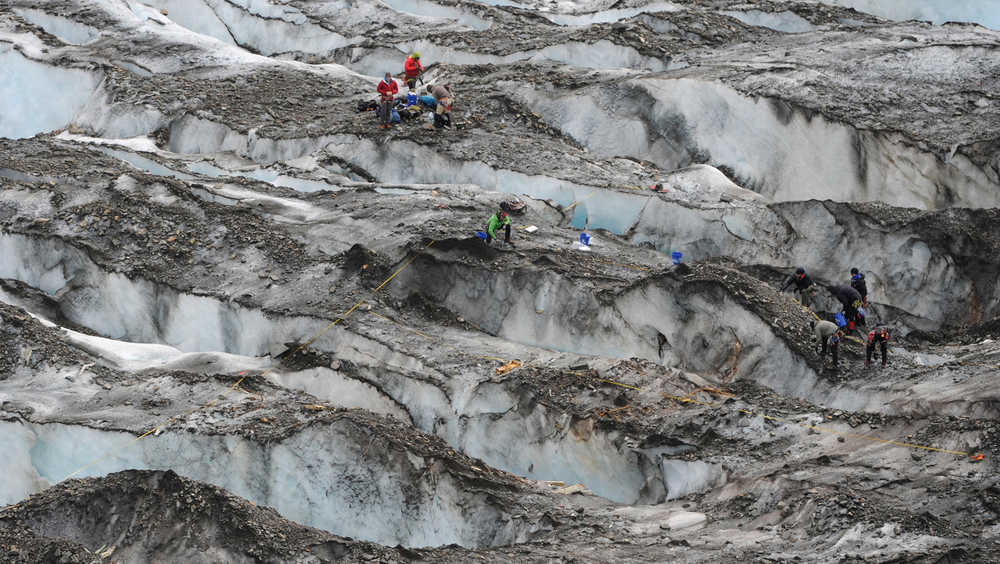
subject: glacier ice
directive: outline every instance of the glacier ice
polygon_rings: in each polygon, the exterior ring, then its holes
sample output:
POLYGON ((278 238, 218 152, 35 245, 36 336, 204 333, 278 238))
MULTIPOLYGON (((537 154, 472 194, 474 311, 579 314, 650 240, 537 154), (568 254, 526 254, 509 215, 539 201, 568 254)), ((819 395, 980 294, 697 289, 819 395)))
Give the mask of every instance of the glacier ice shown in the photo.
POLYGON ((538 12, 541 16, 556 24, 568 26, 583 26, 602 23, 612 23, 644 13, 671 12, 682 10, 681 6, 668 2, 654 2, 647 5, 629 8, 620 8, 581 14, 565 14, 538 12))
POLYGON ((267 353, 272 343, 306 339, 327 324, 323 320, 307 318, 269 318, 263 312, 205 297, 187 294, 143 280, 132 280, 121 274, 104 272, 81 251, 55 239, 34 239, 14 234, 0 234, 0 277, 19 280, 50 294, 57 294, 62 312, 68 319, 110 338, 145 343, 167 344, 185 352, 222 351, 247 356, 259 356, 267 353))
POLYGON ((1000 30, 1000 1, 996 0, 824 0, 826 3, 849 7, 885 18, 896 20, 908 20, 913 19, 928 20, 939 25, 948 21, 973 22, 995 30, 1000 30))
POLYGON ((31 137, 38 133, 65 128, 71 123, 78 112, 83 109, 100 82, 100 76, 96 73, 77 69, 53 66, 27 58, 15 50, 8 44, 0 43, 0 69, 4 69, 0 78, 0 97, 4 102, 4 110, 0 115, 0 137, 15 138, 31 137))
POLYGON ((626 97, 621 89, 594 92, 590 97, 577 95, 551 96, 530 88, 519 89, 517 96, 550 122, 559 124, 562 131, 598 154, 609 157, 626 156, 648 160, 669 171, 697 160, 729 168, 740 183, 776 201, 795 201, 815 198, 842 201, 883 201, 894 205, 934 209, 954 206, 989 207, 1000 205, 1000 192, 986 171, 959 153, 947 161, 930 152, 920 151, 898 135, 860 130, 793 110, 780 101, 766 98, 750 98, 725 85, 697 78, 635 78, 626 84, 639 90, 626 97))
POLYGON ((507 64, 522 61, 536 62, 551 61, 584 68, 605 69, 623 68, 659 72, 672 68, 668 60, 642 55, 636 49, 604 40, 588 43, 575 41, 551 45, 538 49, 517 52, 501 56, 477 53, 437 45, 427 40, 419 40, 399 45, 396 49, 381 48, 373 49, 357 49, 350 61, 344 61, 345 65, 357 72, 371 76, 380 76, 385 72, 397 72, 407 52, 418 51, 424 60, 461 65, 484 64, 507 64))
MULTIPOLYGON (((433 2, 429 0, 380 0, 385 4, 396 11, 426 18, 443 19, 452 19, 474 30, 484 30, 490 28, 490 23, 475 15, 457 8, 433 2)), ((432 24, 432 20, 427 23, 432 24)))
POLYGON ((90 26, 62 16, 48 13, 42 10, 18 8, 13 11, 31 23, 40 27, 68 44, 77 45, 86 45, 96 40, 100 35, 99 30, 90 26))
POLYGON ((271 55, 295 51, 322 54, 327 53, 351 43, 349 39, 340 34, 310 22, 303 14, 294 8, 257 1, 240 3, 227 0, 150 0, 148 4, 167 11, 168 17, 180 26, 233 45, 245 46, 264 55, 271 55))
POLYGON ((759 10, 751 10, 741 11, 731 10, 720 12, 735 18, 748 25, 764 27, 787 33, 801 33, 815 30, 816 26, 800 16, 791 11, 777 12, 767 12, 759 10))
POLYGON ((381 447, 372 449, 365 429, 344 419, 325 426, 303 430, 292 436, 266 445, 234 435, 199 435, 183 432, 168 432, 136 442, 134 434, 59 424, 25 424, 0 422, 0 445, 5 446, 5 479, 0 486, 0 506, 13 503, 80 470, 78 476, 98 476, 126 469, 171 469, 182 475, 223 487, 258 504, 270 506, 289 519, 338 534, 394 546, 439 546, 453 543, 473 547, 507 544, 523 540, 527 532, 508 520, 483 495, 463 490, 451 475, 422 457, 381 447))
POLYGON ((704 492, 725 482, 725 476, 723 471, 715 465, 698 460, 694 461, 664 458, 661 461, 664 483, 667 491, 666 500, 672 500, 681 498, 693 493, 704 492))

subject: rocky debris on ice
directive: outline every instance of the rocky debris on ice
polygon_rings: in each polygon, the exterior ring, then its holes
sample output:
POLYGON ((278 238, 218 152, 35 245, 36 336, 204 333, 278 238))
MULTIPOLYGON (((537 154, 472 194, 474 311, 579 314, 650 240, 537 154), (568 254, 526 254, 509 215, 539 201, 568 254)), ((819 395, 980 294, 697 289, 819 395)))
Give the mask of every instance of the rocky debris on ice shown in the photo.
MULTIPOLYGON (((21 561, 164 558, 166 550, 233 560, 622 561, 995 559, 996 362, 997 248, 996 33, 973 25, 892 23, 853 10, 810 2, 719 0, 558 4, 453 0, 338 5, 306 2, 53 0, 45 4, 16 0, 0 10, 0 58, 13 80, 4 82, 0 158, 0 427, 11 465, 0 498, 16 503, 0 513, 0 548, 21 561), (845 342, 839 372, 822 365, 807 325, 813 316, 775 288, 799 265, 821 283, 842 282, 853 265, 867 271, 875 321, 892 325, 888 368, 864 372, 862 342, 845 342), (416 49, 424 53, 427 82, 456 85, 458 129, 435 131, 413 122, 380 132, 355 103, 372 99, 376 77, 416 49), (515 248, 482 246, 472 235, 510 194, 522 195, 528 210, 515 220, 515 248), (77 519, 84 502, 115 505, 94 520, 77 519), (120 473, 51 485, 110 450, 77 475, 120 473), (592 237, 589 253, 572 250, 582 229, 592 237)), ((828 318, 837 307, 821 293, 814 310, 828 318)))

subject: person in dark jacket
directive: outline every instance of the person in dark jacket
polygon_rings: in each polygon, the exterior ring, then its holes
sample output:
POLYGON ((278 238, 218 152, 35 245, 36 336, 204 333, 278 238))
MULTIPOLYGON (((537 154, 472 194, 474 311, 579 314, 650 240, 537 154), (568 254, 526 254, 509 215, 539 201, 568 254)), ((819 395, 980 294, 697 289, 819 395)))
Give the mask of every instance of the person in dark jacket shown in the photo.
POLYGON ((828 285, 827 290, 842 304, 844 317, 848 325, 848 330, 853 331, 855 324, 859 319, 858 308, 861 307, 861 297, 857 290, 849 286, 839 285, 828 285))
POLYGON ((883 326, 869 332, 866 350, 866 368, 870 368, 872 356, 877 345, 880 349, 881 355, 881 367, 885 368, 887 360, 887 345, 889 338, 888 330, 883 326))
POLYGON ((781 290, 783 292, 790 286, 794 284, 795 287, 793 291, 799 294, 799 300, 802 305, 809 308, 813 297, 815 297, 815 288, 811 279, 806 273, 803 267, 796 268, 795 274, 788 278, 781 290))
POLYGON ((855 267, 851 269, 851 287, 855 289, 861 296, 862 307, 867 307, 867 296, 868 292, 864 274, 859 272, 859 269, 855 267))
POLYGON ((377 90, 380 95, 380 103, 378 109, 378 113, 380 121, 380 128, 384 129, 391 128, 392 108, 395 97, 398 92, 398 86, 392 78, 391 73, 386 72, 383 80, 378 85, 377 90))

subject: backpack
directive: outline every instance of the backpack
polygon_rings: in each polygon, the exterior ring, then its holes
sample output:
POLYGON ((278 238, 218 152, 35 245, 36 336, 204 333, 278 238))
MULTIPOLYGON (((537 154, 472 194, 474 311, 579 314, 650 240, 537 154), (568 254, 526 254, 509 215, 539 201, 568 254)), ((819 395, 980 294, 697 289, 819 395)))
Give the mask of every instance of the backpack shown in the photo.
POLYGON ((844 312, 838 312, 834 317, 836 323, 838 327, 842 328, 846 326, 847 322, 843 313, 844 312))
POLYGON ((520 200, 506 200, 500 203, 500 209, 507 212, 510 215, 523 215, 527 210, 525 203, 520 200))

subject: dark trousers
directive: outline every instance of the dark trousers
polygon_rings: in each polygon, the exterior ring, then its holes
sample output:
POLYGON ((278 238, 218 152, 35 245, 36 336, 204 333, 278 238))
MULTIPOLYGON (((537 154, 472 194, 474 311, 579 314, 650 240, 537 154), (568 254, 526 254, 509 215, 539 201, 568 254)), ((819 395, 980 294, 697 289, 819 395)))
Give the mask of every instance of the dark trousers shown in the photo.
POLYGON ((795 289, 799 296, 799 301, 804 307, 811 308, 812 301, 816 294, 815 286, 811 286, 807 288, 801 290, 795 289))
POLYGON ((866 365, 870 365, 873 354, 877 345, 880 348, 881 356, 881 363, 883 367, 886 365, 887 355, 887 343, 883 340, 878 342, 868 342, 866 349, 866 365))
POLYGON ((825 360, 825 357, 828 349, 828 347, 832 355, 832 364, 835 368, 838 363, 838 357, 839 343, 833 342, 828 343, 828 339, 824 338, 825 339, 821 339, 821 350, 820 352, 821 360, 825 360))
MULTIPOLYGON (((505 242, 509 243, 510 241, 511 228, 510 223, 503 227, 505 228, 505 242)), ((489 230, 486 230, 487 236, 486 242, 491 243, 493 239, 489 234, 489 230)))
POLYGON ((393 100, 382 100, 378 108, 378 114, 380 121, 380 125, 389 125, 391 121, 393 100))
POLYGON ((437 128, 441 128, 446 126, 451 127, 451 118, 450 113, 444 112, 446 113, 434 113, 434 126, 437 128))
POLYGON ((843 313, 845 320, 848 324, 848 331, 854 331, 855 323, 858 317, 857 311, 855 307, 846 305, 844 307, 843 313))

